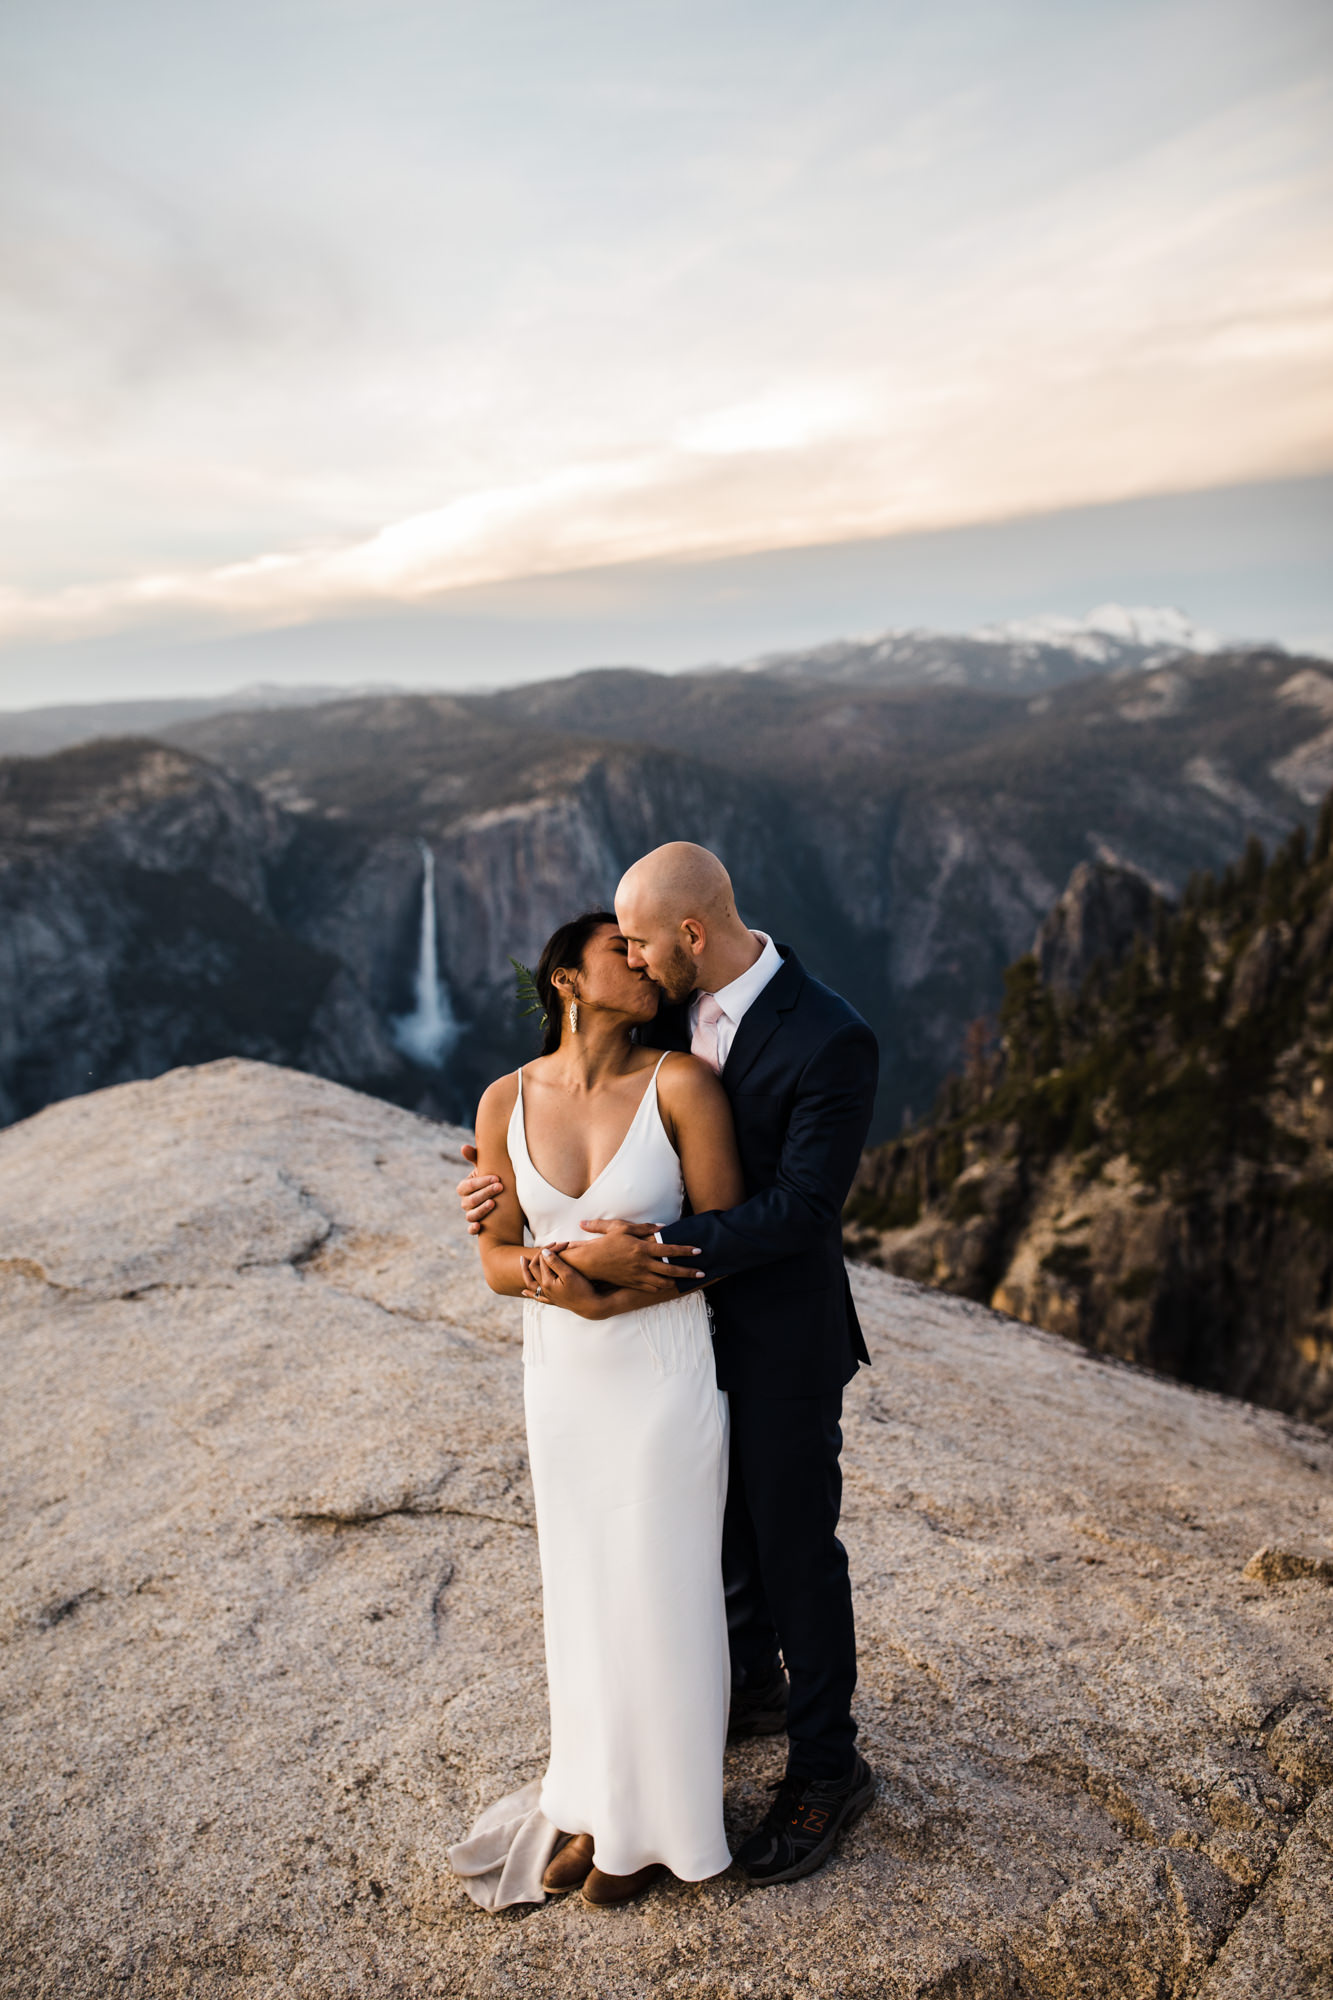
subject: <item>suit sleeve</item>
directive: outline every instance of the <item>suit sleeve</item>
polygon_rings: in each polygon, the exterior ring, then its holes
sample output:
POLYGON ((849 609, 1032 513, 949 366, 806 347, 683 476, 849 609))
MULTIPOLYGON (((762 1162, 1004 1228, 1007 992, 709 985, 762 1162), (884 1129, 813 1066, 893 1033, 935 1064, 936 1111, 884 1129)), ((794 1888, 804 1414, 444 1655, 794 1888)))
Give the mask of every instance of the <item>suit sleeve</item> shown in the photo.
POLYGON ((710 1281, 793 1255, 818 1243, 841 1214, 869 1129, 878 1077, 878 1047, 871 1029, 858 1021, 840 1029, 811 1057, 801 1077, 780 1156, 776 1182, 733 1208, 685 1217, 660 1229, 663 1242, 698 1245, 705 1274, 710 1281))

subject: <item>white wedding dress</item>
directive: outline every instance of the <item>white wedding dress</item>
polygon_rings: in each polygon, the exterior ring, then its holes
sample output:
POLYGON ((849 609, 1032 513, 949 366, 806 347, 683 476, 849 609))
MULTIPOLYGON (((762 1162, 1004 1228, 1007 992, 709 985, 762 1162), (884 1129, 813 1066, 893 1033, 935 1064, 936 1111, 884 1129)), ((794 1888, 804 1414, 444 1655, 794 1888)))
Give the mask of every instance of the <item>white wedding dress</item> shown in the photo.
MULTIPOLYGON (((727 1398, 716 1386, 708 1312, 699 1292, 597 1322, 531 1299, 524 1303, 525 1410, 540 1552, 550 1711, 550 1756, 545 1778, 490 1806, 449 1859, 475 1899, 490 1909, 544 1898, 540 1880, 560 1831, 594 1835, 596 1866, 619 1876, 660 1861, 682 1880, 704 1880, 730 1865, 722 1818, 722 1763, 731 1688, 721 1571, 721 1536, 727 1472, 727 1398)), ((533 1242, 579 1241, 581 1219, 600 1215, 653 1223, 677 1219, 683 1208, 682 1172, 659 1113, 655 1069, 622 1146, 585 1193, 573 1198, 542 1179, 527 1153, 521 1073, 507 1140, 518 1196, 533 1242)))

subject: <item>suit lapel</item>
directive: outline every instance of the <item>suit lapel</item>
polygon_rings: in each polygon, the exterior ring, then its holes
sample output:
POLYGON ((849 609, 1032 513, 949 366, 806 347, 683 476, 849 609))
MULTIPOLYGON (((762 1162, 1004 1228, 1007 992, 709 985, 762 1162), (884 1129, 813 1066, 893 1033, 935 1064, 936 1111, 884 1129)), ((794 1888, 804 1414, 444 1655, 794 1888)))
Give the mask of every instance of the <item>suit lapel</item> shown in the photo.
POLYGON ((737 1029, 722 1072, 724 1084, 730 1093, 736 1089, 778 1027, 782 1016, 795 1005, 805 980, 803 969, 791 948, 778 946, 785 962, 745 1013, 737 1029))

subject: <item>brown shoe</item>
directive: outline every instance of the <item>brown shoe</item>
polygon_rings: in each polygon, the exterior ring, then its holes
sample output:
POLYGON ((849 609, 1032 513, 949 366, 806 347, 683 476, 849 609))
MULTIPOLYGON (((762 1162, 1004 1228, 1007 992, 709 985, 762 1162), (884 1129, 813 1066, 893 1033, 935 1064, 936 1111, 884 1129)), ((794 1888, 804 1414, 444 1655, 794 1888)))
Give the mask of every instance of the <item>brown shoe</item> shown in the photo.
POLYGON ((584 1882, 592 1869, 594 1846, 593 1836, 587 1834, 570 1835, 548 1865, 542 1879, 542 1886, 549 1893, 561 1893, 575 1889, 584 1882))
POLYGON ((628 1875, 613 1875, 593 1867, 583 1884, 582 1899, 591 1906, 599 1908, 613 1907, 630 1901, 669 1873, 664 1864, 654 1862, 628 1875))

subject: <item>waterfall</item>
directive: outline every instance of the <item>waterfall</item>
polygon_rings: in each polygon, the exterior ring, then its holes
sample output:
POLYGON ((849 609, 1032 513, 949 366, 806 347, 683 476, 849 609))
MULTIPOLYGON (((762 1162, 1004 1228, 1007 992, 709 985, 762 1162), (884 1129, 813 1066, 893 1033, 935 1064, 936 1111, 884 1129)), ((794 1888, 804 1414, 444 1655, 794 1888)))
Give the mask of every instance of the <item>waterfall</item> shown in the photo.
POLYGON ((395 1041, 405 1054, 424 1067, 440 1068, 460 1033, 446 986, 439 976, 434 855, 426 841, 417 841, 424 862, 417 966, 414 979, 414 1007, 409 1014, 395 1018, 390 1024, 395 1041))

